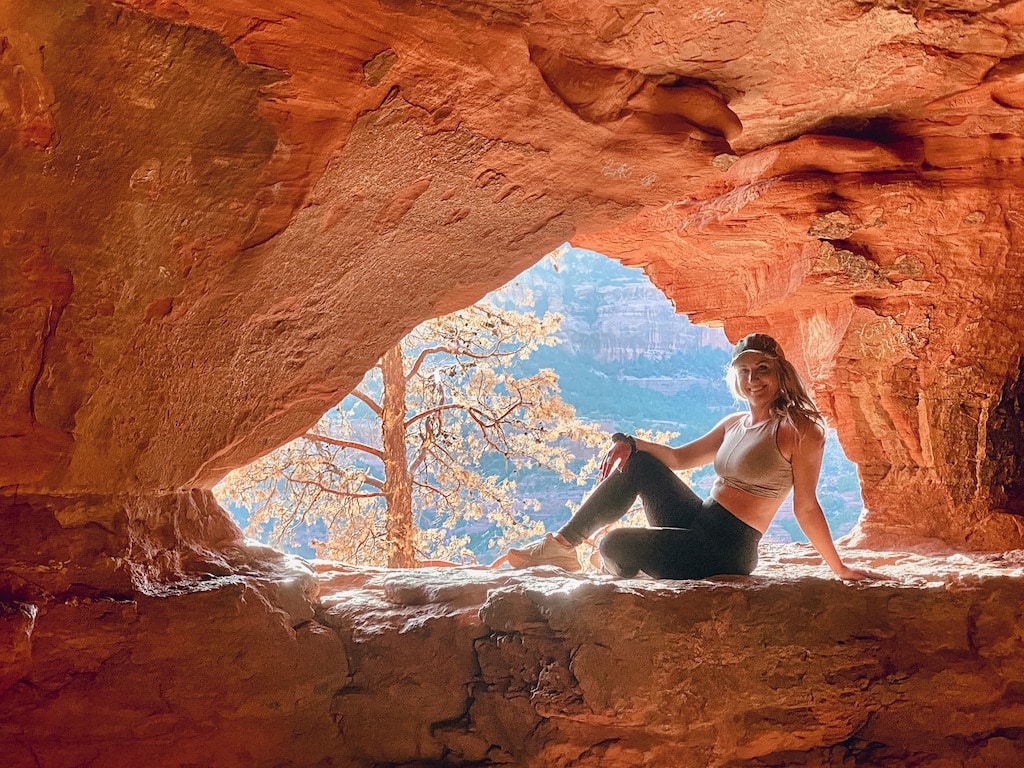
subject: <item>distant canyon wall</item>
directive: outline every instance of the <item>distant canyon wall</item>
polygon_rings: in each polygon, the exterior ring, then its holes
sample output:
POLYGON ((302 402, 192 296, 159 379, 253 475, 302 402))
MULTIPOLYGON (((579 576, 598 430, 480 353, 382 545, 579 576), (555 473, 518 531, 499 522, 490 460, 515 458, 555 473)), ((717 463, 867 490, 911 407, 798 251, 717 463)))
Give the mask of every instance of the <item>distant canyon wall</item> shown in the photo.
MULTIPOLYGON (((560 327, 561 347, 569 354, 582 354, 600 363, 627 363, 638 360, 660 361, 701 348, 728 350, 731 346, 722 330, 693 324, 677 313, 661 291, 639 270, 626 270, 600 264, 601 255, 570 251, 557 271, 546 269, 524 282, 535 291, 542 291, 546 301, 543 309, 561 314, 564 318, 560 327)), ((628 375, 629 367, 624 365, 623 373, 628 375)))

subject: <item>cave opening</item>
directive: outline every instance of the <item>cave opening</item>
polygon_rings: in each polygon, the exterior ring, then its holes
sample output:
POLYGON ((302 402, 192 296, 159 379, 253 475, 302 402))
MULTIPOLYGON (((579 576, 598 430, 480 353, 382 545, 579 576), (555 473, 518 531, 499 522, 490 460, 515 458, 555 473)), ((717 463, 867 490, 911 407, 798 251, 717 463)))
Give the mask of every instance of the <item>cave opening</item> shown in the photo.
MULTIPOLYGON (((596 483, 596 460, 612 431, 635 432, 676 445, 695 439, 743 405, 724 383, 732 346, 721 327, 692 324, 641 271, 599 253, 565 244, 469 309, 421 325, 369 372, 357 387, 304 435, 225 478, 213 492, 248 536, 305 557, 321 557, 362 565, 387 565, 390 538, 394 535, 395 477, 404 482, 415 542, 414 563, 493 563, 509 547, 559 527, 596 483), (508 393, 517 388, 540 402, 513 415, 502 430, 481 429, 482 408, 508 406, 508 393), (403 449, 400 468, 388 450, 385 408, 390 397, 402 399, 403 449), (490 388, 507 396, 487 403, 479 397, 471 403, 465 389, 490 388), (439 418, 460 408, 478 410, 462 423, 439 418), (403 380, 400 392, 393 373, 396 364, 403 380), (543 432, 557 434, 540 448, 543 432), (533 440, 533 451, 522 449, 523 439, 533 440)), ((835 538, 851 532, 864 509, 855 465, 846 457, 830 425, 817 493, 835 538)), ((794 516, 790 494, 765 535, 765 543, 807 542, 794 516)), ((715 474, 707 465, 685 475, 699 495, 708 497, 715 474)), ((639 507, 627 519, 643 525, 639 507)))

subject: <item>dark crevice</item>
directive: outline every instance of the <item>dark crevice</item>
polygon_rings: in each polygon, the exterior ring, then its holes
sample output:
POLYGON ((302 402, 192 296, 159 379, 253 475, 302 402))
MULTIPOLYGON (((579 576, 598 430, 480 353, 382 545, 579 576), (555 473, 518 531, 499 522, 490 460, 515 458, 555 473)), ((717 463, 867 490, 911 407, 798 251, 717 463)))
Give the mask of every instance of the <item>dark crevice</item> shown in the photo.
POLYGON ((730 141, 739 136, 743 128, 739 118, 727 105, 727 99, 713 84, 674 72, 649 73, 576 59, 539 46, 530 46, 530 58, 548 87, 565 105, 584 121, 594 124, 612 123, 627 117, 634 117, 645 130, 653 134, 675 134, 688 135, 700 133, 730 141))
POLYGON ((29 412, 34 423, 40 423, 36 415, 36 409, 37 389, 43 378, 50 350, 56 334, 58 326, 64 310, 70 302, 73 291, 73 278, 70 272, 53 267, 53 273, 47 276, 51 287, 57 287, 56 295, 51 295, 52 303, 47 314, 42 333, 38 366, 29 387, 28 400, 29 412))
POLYGON ((1024 517, 1024 356, 1018 360, 1016 372, 1009 375, 999 400, 990 417, 988 437, 991 448, 991 456, 996 457, 992 462, 991 485, 995 493, 996 510, 1024 517))
MULTIPOLYGON (((783 140, 786 141, 796 139, 806 135, 833 137, 869 141, 882 147, 894 154, 905 164, 915 167, 922 166, 924 162, 924 143, 919 137, 914 135, 905 119, 899 115, 859 114, 841 114, 827 116, 783 140)), ((917 177, 909 173, 911 179, 917 177)))

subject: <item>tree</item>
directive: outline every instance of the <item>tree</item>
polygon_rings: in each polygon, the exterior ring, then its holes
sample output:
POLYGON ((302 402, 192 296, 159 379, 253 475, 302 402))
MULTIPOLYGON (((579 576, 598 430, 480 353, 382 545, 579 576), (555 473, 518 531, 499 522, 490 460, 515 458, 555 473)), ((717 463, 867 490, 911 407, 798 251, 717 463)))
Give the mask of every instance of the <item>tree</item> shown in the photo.
POLYGON ((482 303, 423 324, 386 353, 355 390, 305 435, 229 476, 217 490, 227 505, 249 508, 249 532, 263 530, 274 542, 294 541, 301 531, 316 531, 317 554, 357 563, 409 568, 421 559, 473 560, 469 545, 472 527, 491 529, 490 546, 500 548, 540 534, 543 527, 529 516, 541 506, 535 499, 519 498, 516 478, 546 471, 581 486, 594 469, 576 458, 577 449, 606 441, 605 432, 576 418, 573 407, 561 400, 556 373, 549 369, 522 373, 521 365, 540 345, 555 345, 560 316, 549 314, 539 317, 494 304, 482 303))

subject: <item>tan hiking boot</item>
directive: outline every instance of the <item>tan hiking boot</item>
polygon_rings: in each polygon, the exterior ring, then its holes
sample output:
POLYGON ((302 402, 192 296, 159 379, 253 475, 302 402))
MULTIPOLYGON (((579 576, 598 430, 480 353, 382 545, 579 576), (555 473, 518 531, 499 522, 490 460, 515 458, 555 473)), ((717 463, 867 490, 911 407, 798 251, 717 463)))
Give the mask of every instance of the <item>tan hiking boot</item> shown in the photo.
POLYGON ((550 532, 545 537, 522 548, 508 550, 508 564, 514 568, 524 568, 543 565, 553 565, 571 572, 579 572, 582 568, 577 556, 576 547, 562 544, 550 532))

